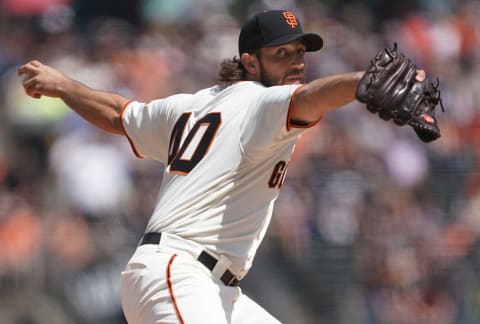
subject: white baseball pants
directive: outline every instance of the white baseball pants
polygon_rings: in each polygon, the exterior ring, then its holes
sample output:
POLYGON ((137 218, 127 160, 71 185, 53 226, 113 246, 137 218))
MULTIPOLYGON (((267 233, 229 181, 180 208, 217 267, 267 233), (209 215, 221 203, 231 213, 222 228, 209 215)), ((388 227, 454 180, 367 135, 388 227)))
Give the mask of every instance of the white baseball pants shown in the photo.
POLYGON ((280 322, 242 292, 240 288, 226 286, 219 280, 202 264, 189 254, 183 251, 164 247, 160 245, 145 245, 139 246, 122 273, 122 305, 125 316, 129 324, 255 324, 271 324, 280 322))

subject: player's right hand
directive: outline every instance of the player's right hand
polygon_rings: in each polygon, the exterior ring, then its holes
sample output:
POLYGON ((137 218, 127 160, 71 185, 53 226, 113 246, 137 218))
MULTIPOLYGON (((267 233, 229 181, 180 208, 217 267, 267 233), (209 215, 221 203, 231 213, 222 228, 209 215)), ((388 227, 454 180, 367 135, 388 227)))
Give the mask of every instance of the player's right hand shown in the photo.
POLYGON ((57 70, 53 68, 43 64, 37 60, 33 60, 19 67, 17 74, 23 78, 22 84, 27 95, 37 99, 44 95, 51 97, 59 97, 62 88, 69 79, 57 70))

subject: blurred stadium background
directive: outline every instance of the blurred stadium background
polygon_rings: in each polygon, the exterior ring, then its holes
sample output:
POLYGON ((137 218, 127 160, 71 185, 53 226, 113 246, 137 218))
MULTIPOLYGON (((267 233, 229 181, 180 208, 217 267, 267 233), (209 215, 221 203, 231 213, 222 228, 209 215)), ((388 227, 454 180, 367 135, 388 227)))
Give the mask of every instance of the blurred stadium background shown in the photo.
POLYGON ((475 0, 422 0, 387 1, 279 0, 0 0, 0 324, 124 324, 119 297, 119 275, 142 233, 160 184, 162 165, 152 161, 135 159, 125 139, 93 129, 56 99, 33 100, 24 95, 15 69, 35 57, 96 88, 115 91, 133 99, 149 100, 179 92, 189 92, 214 84, 219 61, 236 55, 238 29, 241 22, 252 12, 270 8, 288 8, 300 15, 305 30, 318 32, 324 37, 325 47, 319 54, 308 54, 309 79, 333 73, 364 69, 377 50, 398 41, 399 47, 432 77, 439 77, 446 113, 437 112, 443 134, 442 139, 427 145, 420 142, 410 128, 384 123, 355 102, 334 113, 306 133, 298 145, 266 239, 259 252, 254 267, 242 284, 243 289, 284 323, 319 324, 415 324, 480 323, 480 19, 480 2, 475 0))

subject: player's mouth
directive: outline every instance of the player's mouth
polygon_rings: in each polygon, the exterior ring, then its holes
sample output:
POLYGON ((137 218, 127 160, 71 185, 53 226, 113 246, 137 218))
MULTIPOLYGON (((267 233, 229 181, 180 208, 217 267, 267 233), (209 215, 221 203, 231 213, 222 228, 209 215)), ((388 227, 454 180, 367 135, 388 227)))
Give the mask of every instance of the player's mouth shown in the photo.
POLYGON ((299 75, 298 74, 294 75, 291 75, 287 77, 286 76, 285 83, 288 84, 299 84, 303 83, 304 77, 303 79, 303 75, 299 75))

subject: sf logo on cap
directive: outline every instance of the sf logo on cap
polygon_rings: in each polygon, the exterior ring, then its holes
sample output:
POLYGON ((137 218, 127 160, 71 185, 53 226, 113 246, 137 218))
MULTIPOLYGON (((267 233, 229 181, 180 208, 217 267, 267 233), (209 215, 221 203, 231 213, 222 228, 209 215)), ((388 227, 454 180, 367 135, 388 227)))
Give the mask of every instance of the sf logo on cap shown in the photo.
POLYGON ((292 28, 295 28, 298 24, 297 19, 293 13, 289 11, 285 11, 284 13, 283 11, 283 15, 287 24, 292 28))

